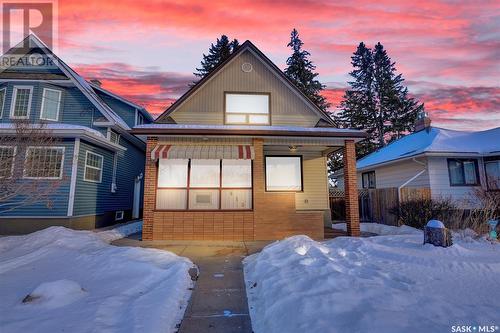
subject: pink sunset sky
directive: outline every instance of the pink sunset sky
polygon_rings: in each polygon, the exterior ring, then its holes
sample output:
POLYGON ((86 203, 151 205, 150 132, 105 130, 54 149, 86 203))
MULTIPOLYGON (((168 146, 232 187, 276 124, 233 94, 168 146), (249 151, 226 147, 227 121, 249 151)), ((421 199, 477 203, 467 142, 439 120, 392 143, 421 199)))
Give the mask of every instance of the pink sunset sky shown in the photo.
POLYGON ((398 1, 388 0, 366 1, 290 1, 123 1, 77 1, 61 0, 59 4, 59 36, 58 55, 86 79, 100 79, 104 87, 146 107, 153 114, 160 113, 186 90, 193 78, 192 74, 211 43, 222 34, 244 41, 248 38, 282 69, 290 52, 286 46, 292 28, 297 28, 320 74, 319 78, 327 87, 325 94, 333 105, 338 105, 349 80, 350 56, 361 40, 371 47, 379 40, 388 51, 399 72, 403 73, 411 94, 424 103, 435 125, 449 128, 478 130, 500 126, 500 61, 500 1, 398 1))

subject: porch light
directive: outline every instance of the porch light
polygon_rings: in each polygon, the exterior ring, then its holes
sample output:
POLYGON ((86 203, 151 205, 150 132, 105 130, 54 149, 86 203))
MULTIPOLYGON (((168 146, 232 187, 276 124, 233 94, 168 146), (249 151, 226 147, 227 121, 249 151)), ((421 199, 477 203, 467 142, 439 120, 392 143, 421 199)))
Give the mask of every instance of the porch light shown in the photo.
POLYGON ((293 145, 292 145, 288 147, 290 151, 290 152, 294 153, 297 152, 297 148, 298 150, 297 146, 293 145))

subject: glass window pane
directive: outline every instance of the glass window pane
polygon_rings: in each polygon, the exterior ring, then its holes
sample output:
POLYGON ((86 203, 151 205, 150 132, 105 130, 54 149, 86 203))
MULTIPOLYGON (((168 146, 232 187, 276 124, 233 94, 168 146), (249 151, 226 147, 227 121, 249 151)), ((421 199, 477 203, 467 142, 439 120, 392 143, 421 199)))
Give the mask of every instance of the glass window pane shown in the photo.
POLYGON ((269 123, 269 119, 268 115, 249 115, 249 123, 252 124, 267 124, 269 123))
POLYGON ((252 209, 252 189, 239 189, 227 190, 222 190, 221 209, 252 209))
POLYGON ((219 189, 213 190, 189 190, 189 208, 194 210, 199 209, 207 209, 212 210, 219 209, 219 189))
POLYGON ((5 94, 6 90, 5 89, 1 89, 3 90, 0 90, 0 116, 2 116, 4 103, 5 99, 5 94))
POLYGON ((226 94, 226 113, 238 113, 261 114, 269 114, 269 95, 247 94, 226 94))
POLYGON ((53 148, 28 147, 26 157, 24 169, 24 177, 33 178, 60 178, 62 175, 62 164, 64 153, 64 148, 61 147, 53 148))
POLYGON ((500 187, 500 161, 493 161, 489 162, 486 162, 485 165, 487 184, 489 189, 499 189, 500 187))
POLYGON ((29 100, 31 92, 31 89, 23 88, 16 88, 15 91, 14 114, 13 112, 14 117, 28 117, 29 100))
POLYGON ((220 160, 216 159, 192 159, 191 162, 190 187, 220 187, 220 160))
POLYGON ((8 178, 12 176, 12 170, 14 159, 14 147, 0 147, 0 178, 8 178))
POLYGON ((156 209, 176 209, 185 210, 187 203, 187 190, 183 189, 158 189, 156 197, 156 209))
POLYGON ((269 191, 297 191, 302 190, 301 169, 301 159, 298 157, 266 157, 266 189, 269 191))
POLYGON ((187 187, 187 183, 188 161, 187 159, 159 159, 158 180, 158 187, 187 187))
POLYGON ((42 117, 40 117, 44 119, 57 120, 61 91, 49 90, 46 89, 43 96, 42 117))
POLYGON ((251 160, 222 160, 222 187, 226 188, 245 187, 252 187, 252 179, 251 160))
POLYGON ((226 114, 226 123, 231 124, 237 124, 246 123, 247 121, 247 117, 246 115, 230 114, 226 114))
POLYGON ((475 164, 473 161, 464 161, 463 164, 465 180, 465 184, 477 184, 477 178, 475 164))
POLYGON ((456 160, 449 160, 448 162, 448 166, 450 177, 450 181, 452 185, 459 185, 464 184, 464 176, 461 162, 456 160))

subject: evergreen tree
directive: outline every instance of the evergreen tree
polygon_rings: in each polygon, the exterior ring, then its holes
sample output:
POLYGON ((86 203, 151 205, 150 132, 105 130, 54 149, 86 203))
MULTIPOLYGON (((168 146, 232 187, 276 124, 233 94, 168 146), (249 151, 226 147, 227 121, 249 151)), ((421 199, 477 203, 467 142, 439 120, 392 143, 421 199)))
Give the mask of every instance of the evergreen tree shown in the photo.
POLYGON ((292 55, 286 60, 287 67, 284 72, 287 77, 313 102, 322 110, 326 111, 331 104, 321 95, 321 91, 325 88, 316 78, 319 73, 315 73, 316 67, 309 59, 310 53, 307 51, 302 49, 303 43, 300 38, 297 30, 293 28, 290 38, 290 42, 286 45, 292 49, 292 55))
MULTIPOLYGON (((338 117, 343 127, 361 129, 366 130, 370 137, 357 145, 357 158, 362 157, 376 150, 414 130, 414 124, 418 113, 424 110, 424 105, 408 95, 408 90, 403 84, 404 80, 402 74, 398 74, 395 66, 381 43, 377 43, 372 51, 364 43, 360 43, 353 55, 351 62, 354 68, 349 74, 354 79, 349 82, 350 87, 346 92, 340 106, 341 110, 338 117)), ((343 166, 341 156, 332 156, 329 166, 331 172, 343 166)))
POLYGON ((194 75, 201 79, 213 71, 214 68, 225 60, 239 47, 239 43, 237 39, 230 41, 226 35, 223 35, 219 38, 217 38, 215 45, 212 43, 209 49, 208 54, 203 54, 203 58, 201 62, 201 67, 196 69, 194 75))

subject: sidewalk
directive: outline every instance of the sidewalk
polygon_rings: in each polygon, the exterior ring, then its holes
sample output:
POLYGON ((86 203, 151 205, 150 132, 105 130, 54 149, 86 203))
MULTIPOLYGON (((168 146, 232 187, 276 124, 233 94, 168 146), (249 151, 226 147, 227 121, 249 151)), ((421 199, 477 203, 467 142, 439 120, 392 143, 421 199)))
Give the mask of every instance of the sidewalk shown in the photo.
POLYGON ((148 247, 166 250, 191 259, 199 267, 199 276, 178 333, 202 333, 206 332, 223 333, 252 333, 252 328, 248 308, 243 272, 242 260, 245 256, 259 251, 270 242, 178 241, 140 241, 140 236, 134 235, 130 237, 118 240, 111 244, 119 246, 135 246, 148 247))

